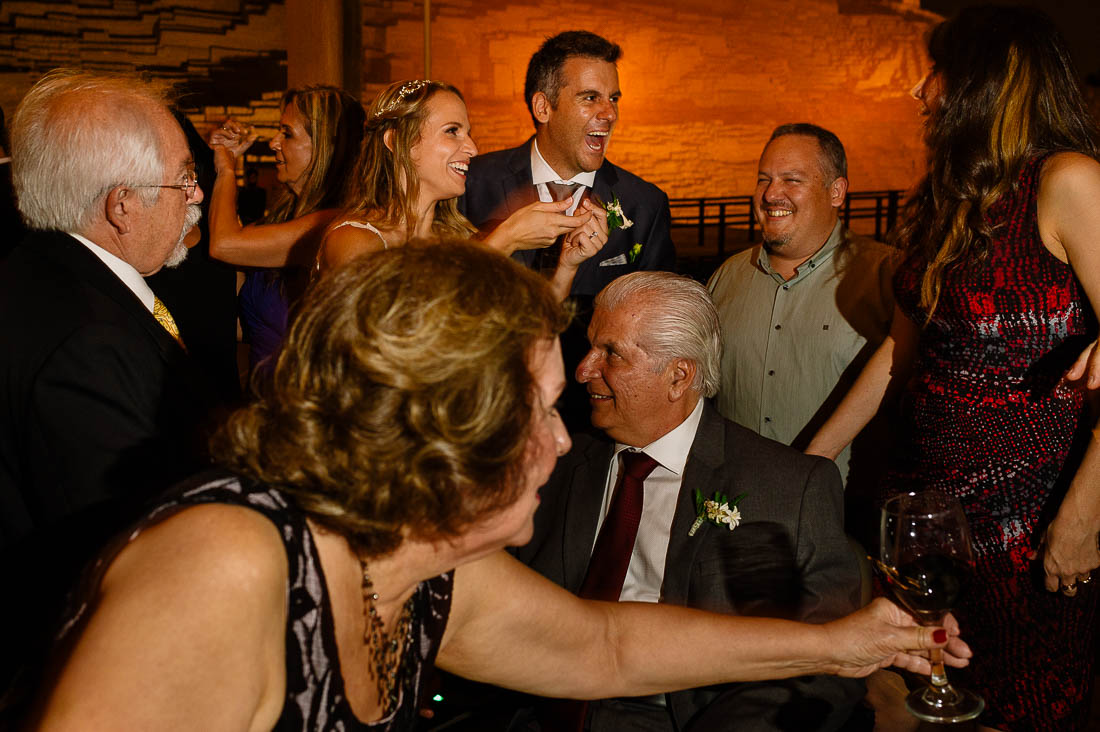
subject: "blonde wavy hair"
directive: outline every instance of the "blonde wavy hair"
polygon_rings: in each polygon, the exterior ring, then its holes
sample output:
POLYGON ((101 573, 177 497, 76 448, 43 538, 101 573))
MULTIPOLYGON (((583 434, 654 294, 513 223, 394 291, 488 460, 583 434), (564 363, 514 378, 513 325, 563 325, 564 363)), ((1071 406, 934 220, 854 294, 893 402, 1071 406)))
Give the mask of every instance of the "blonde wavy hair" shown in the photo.
POLYGON ((315 521, 347 537, 362 557, 379 556, 398 548, 405 534, 429 540, 459 536, 471 524, 512 504, 517 498, 536 389, 527 359, 536 342, 558 335, 569 320, 544 278, 480 244, 452 239, 388 249, 333 271, 307 294, 276 364, 271 382, 257 402, 234 413, 212 442, 215 459, 241 475, 282 488, 315 521))
MULTIPOLYGON (((404 224, 408 232, 414 231, 417 217, 413 204, 419 197, 419 177, 410 156, 411 149, 420 140, 422 126, 428 115, 427 103, 436 93, 449 92, 463 99, 461 91, 446 82, 422 80, 396 81, 378 95, 369 108, 362 146, 348 187, 344 205, 347 218, 366 220, 395 227, 404 224), (392 131, 390 146, 386 144, 386 133, 392 131)), ((476 228, 457 210, 457 198, 437 202, 432 230, 433 235, 466 238, 476 233, 476 228)))

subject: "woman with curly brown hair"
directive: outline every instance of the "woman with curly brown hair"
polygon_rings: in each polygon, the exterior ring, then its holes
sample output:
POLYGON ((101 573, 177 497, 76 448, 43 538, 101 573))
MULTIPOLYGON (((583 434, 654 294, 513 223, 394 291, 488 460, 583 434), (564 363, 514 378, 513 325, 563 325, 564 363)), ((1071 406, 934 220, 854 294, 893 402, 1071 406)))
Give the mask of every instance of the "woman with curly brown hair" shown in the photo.
POLYGON ((927 659, 904 651, 949 645, 959 665, 969 649, 944 629, 922 628, 884 599, 847 618, 823 625, 715 615, 670 606, 582 601, 521 565, 501 549, 529 540, 540 487, 571 443, 553 406, 565 381, 557 336, 567 320, 546 280, 477 243, 446 241, 380 252, 332 272, 307 295, 278 360, 267 394, 232 418, 215 444, 220 460, 233 471, 204 474, 176 489, 98 561, 67 625, 37 719, 44 729, 412 729, 425 672, 433 664, 464 676, 546 696, 585 698, 641 694, 726 681, 823 673, 862 675, 887 662, 928 671, 927 659))
MULTIPOLYGON (((457 209, 457 198, 464 194, 469 161, 479 151, 471 136, 466 104, 457 88, 442 81, 410 80, 394 82, 377 97, 369 108, 363 145, 350 183, 344 215, 327 232, 318 253, 317 268, 319 272, 367 253, 404 244, 409 239, 442 236, 470 237, 478 232, 457 209)), ((508 255, 515 250, 548 246, 563 236, 562 252, 551 281, 562 300, 568 294, 579 264, 602 248, 608 237, 606 210, 586 200, 575 216, 564 215, 569 201, 532 203, 516 212, 483 238, 485 244, 508 255)))
POLYGON ((1079 729, 1086 723, 1092 683, 1093 642, 1098 592, 1089 574, 1100 564, 1100 438, 1085 407, 1083 390, 1100 386, 1096 312, 1100 304, 1100 169, 1097 130, 1086 110, 1066 46, 1047 16, 1027 8, 968 8, 933 31, 928 46, 934 67, 913 91, 927 117, 928 172, 913 196, 896 236, 909 255, 894 278, 898 305, 891 333, 806 452, 832 457, 852 439, 890 392, 901 389, 902 445, 883 494, 930 488, 955 495, 965 508, 973 536, 978 571, 957 610, 979 657, 967 681, 988 703, 982 724, 1004 730, 1079 729))

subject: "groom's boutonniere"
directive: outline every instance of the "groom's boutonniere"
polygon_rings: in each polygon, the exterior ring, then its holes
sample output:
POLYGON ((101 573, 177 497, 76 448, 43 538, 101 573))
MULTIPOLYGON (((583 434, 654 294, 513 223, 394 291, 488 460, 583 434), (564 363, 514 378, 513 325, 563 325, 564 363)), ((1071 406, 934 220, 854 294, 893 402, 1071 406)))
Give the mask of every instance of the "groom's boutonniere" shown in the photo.
POLYGON ((593 194, 594 201, 605 210, 607 215, 608 234, 618 229, 628 229, 634 224, 631 220, 627 218, 622 209, 620 200, 613 193, 611 202, 605 203, 593 194))
POLYGON ((731 531, 737 527, 741 521, 741 515, 736 505, 748 494, 743 493, 735 497, 732 501, 724 494, 716 491, 710 499, 705 498, 700 490, 695 488, 695 498, 698 515, 689 532, 688 536, 693 536, 706 520, 719 526, 725 526, 731 531))

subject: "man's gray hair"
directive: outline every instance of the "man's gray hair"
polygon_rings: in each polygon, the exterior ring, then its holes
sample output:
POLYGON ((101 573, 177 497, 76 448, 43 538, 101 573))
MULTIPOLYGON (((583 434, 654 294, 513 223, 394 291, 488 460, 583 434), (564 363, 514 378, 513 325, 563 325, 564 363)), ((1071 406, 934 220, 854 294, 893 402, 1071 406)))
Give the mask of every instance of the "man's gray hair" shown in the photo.
POLYGON ((721 335, 718 314, 710 294, 704 286, 692 279, 669 272, 653 271, 639 271, 617 278, 597 295, 593 305, 610 311, 615 309, 629 298, 646 297, 646 322, 640 333, 639 347, 662 362, 662 366, 677 358, 689 359, 696 364, 696 372, 692 387, 704 397, 712 397, 718 392, 720 381, 721 335))
MULTIPOLYGON (((162 183, 164 159, 156 123, 156 109, 167 115, 164 90, 133 77, 97 75, 67 70, 56 70, 46 75, 27 93, 14 114, 11 130, 13 182, 21 212, 31 229, 80 232, 92 223, 97 213, 96 203, 108 192, 119 185, 137 186, 162 183)), ((141 188, 137 192, 146 206, 157 202, 159 188, 141 188)))

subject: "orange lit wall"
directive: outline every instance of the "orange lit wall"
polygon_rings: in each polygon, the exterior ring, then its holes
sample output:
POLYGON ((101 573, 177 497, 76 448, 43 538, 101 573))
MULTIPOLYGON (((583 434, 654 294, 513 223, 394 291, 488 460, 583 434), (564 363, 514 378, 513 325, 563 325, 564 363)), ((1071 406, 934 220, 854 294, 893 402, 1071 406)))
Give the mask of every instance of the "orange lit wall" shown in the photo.
MULTIPOLYGON (((833 130, 848 147, 852 189, 907 188, 918 174, 922 159, 916 103, 906 94, 927 68, 921 38, 937 17, 902 7, 893 12, 885 3, 839 3, 834 0, 772 0, 768 2, 615 0, 581 6, 556 3, 447 1, 433 3, 432 74, 456 84, 466 96, 477 141, 483 151, 516 145, 533 130, 522 97, 526 61, 544 38, 565 29, 584 28, 620 43, 625 53, 619 65, 623 102, 608 158, 661 186, 673 197, 750 193, 755 183, 757 157, 772 128, 783 123, 808 120, 833 130), (845 6, 867 7, 867 12, 840 11, 845 6)), ((385 41, 391 79, 423 75, 423 30, 420 3, 392 3, 396 23, 387 28, 385 41)))

